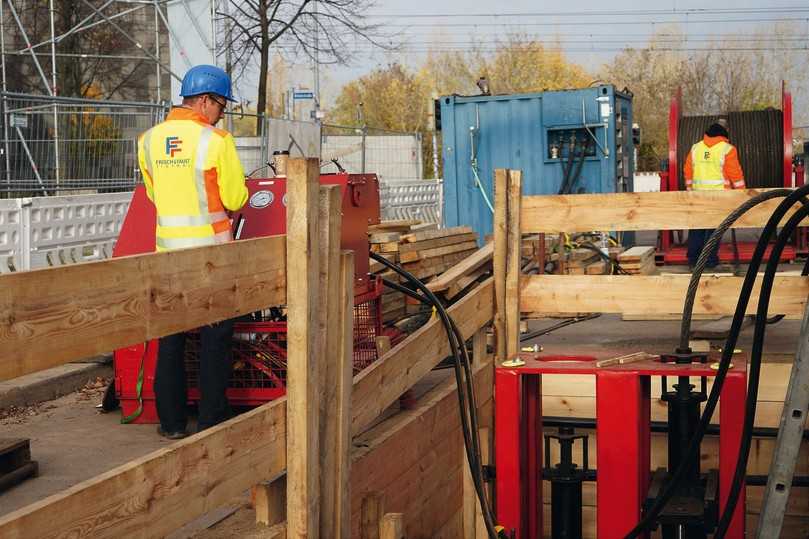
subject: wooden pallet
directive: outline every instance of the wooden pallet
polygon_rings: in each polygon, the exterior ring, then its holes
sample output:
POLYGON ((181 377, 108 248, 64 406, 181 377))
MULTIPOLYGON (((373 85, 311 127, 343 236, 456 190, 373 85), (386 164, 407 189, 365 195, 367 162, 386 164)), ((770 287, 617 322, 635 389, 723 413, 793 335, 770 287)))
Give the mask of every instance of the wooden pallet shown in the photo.
POLYGON ((21 482, 30 477, 35 477, 38 473, 38 463, 31 460, 30 445, 30 441, 27 439, 0 439, 0 492, 4 491, 21 482))

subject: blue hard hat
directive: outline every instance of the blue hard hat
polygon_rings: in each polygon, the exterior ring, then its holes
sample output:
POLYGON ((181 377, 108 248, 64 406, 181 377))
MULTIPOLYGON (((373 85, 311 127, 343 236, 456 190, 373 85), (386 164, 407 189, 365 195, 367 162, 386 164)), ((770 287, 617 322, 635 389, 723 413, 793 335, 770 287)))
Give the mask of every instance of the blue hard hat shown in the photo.
POLYGON ((183 98, 203 94, 215 94, 223 97, 229 101, 237 101, 232 97, 231 84, 231 79, 225 71, 218 67, 211 65, 197 65, 188 70, 183 79, 180 94, 183 98))

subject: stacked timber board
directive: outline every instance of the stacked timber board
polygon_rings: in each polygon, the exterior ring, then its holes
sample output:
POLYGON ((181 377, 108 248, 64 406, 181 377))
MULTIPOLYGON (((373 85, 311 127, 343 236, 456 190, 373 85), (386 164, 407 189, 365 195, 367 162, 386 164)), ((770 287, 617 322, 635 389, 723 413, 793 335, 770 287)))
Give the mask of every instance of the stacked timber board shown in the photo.
POLYGON ((655 248, 650 246, 636 246, 628 249, 618 255, 617 261, 621 268, 630 274, 645 275, 652 275, 657 273, 657 269, 655 263, 655 248))
POLYGON ((593 250, 584 248, 577 248, 568 253, 563 272, 569 275, 599 275, 610 274, 612 265, 597 252, 593 250))
MULTIPOLYGON (((478 250, 477 235, 470 227, 458 227, 438 229, 433 225, 423 225, 417 222, 396 221, 388 223, 384 222, 369 228, 369 240, 372 251, 380 254, 390 261, 400 265, 417 278, 425 282, 443 273, 478 250)), ((403 293, 386 288, 382 297, 382 323, 389 324, 420 310, 421 305, 408 303, 403 293)), ((396 273, 391 270, 386 270, 380 262, 372 261, 370 267, 371 273, 377 273, 394 282, 402 282, 396 273)))

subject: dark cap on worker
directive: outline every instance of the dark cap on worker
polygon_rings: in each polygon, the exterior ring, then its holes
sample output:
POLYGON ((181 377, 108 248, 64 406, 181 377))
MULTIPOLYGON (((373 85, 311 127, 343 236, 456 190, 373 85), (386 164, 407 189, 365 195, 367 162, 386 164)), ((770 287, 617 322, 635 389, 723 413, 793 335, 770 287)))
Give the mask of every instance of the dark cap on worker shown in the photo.
POLYGON ((729 135, 727 128, 727 120, 721 118, 715 122, 711 124, 705 132, 705 136, 706 135, 710 137, 722 136, 727 138, 729 135))

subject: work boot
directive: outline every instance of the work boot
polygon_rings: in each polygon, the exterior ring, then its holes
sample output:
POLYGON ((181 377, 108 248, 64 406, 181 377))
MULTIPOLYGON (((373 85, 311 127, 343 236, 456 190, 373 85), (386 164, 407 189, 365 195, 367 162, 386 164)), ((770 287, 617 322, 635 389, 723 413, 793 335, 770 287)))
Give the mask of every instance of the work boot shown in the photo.
POLYGON ((171 431, 167 432, 163 430, 162 426, 158 426, 157 433, 161 436, 170 440, 177 440, 182 439, 188 436, 188 434, 185 430, 171 431))

